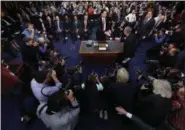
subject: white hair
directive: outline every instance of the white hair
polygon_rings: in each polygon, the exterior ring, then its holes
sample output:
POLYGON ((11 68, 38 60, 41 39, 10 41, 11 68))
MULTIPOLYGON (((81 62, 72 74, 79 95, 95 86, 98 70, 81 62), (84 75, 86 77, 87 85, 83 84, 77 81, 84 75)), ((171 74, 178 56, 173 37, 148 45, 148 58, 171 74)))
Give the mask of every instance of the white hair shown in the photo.
POLYGON ((169 82, 170 81, 158 79, 155 79, 153 82, 153 93, 156 94, 157 94, 164 98, 171 98, 172 96, 172 91, 171 86, 169 82))
POLYGON ((132 28, 128 26, 126 27, 125 27, 124 31, 130 34, 132 32, 132 28))
POLYGON ((125 68, 120 68, 117 73, 117 82, 120 83, 124 83, 128 82, 129 78, 129 74, 125 68))

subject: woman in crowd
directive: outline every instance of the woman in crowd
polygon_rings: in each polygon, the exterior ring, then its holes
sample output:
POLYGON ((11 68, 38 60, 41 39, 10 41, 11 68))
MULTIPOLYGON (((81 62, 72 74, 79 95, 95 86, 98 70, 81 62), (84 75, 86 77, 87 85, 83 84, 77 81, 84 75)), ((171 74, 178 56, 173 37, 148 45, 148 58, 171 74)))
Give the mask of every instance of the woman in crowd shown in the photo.
MULTIPOLYGON (((169 122, 175 129, 180 130, 184 130, 185 128, 184 124, 185 120, 185 102, 184 100, 185 90, 183 85, 182 87, 178 89, 176 93, 174 93, 172 100, 172 112, 169 116, 169 122)), ((184 84, 182 83, 181 83, 182 85, 184 84)))

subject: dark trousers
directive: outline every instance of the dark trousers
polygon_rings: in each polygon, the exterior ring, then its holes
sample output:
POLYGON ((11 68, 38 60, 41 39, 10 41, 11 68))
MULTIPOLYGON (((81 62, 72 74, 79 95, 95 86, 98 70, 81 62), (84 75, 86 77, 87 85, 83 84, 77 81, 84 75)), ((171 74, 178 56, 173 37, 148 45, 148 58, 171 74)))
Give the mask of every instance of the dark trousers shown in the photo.
POLYGON ((89 38, 89 31, 85 31, 87 32, 83 32, 83 38, 84 40, 88 40, 89 38))

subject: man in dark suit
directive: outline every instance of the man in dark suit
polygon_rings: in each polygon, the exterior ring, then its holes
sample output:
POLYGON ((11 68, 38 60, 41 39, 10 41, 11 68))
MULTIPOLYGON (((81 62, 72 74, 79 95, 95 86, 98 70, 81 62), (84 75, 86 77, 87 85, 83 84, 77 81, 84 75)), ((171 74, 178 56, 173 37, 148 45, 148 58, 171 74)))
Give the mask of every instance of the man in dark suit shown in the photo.
POLYGON ((72 25, 73 29, 72 27, 73 31, 72 29, 72 37, 73 41, 77 41, 75 40, 80 39, 80 35, 81 31, 80 32, 81 28, 81 23, 78 19, 77 16, 74 16, 74 19, 72 25))
MULTIPOLYGON (((47 34, 52 35, 53 33, 53 23, 50 16, 47 16, 45 20, 44 19, 44 23, 46 30, 47 34)), ((61 25, 60 24, 60 26, 61 26, 61 25)))
POLYGON ((54 31, 56 32, 56 36, 57 40, 61 40, 62 30, 63 30, 62 21, 61 22, 59 16, 56 16, 54 23, 54 31))
POLYGON ((142 121, 140 118, 128 112, 122 107, 118 106, 120 107, 117 107, 115 108, 119 115, 124 115, 129 119, 136 125, 137 125, 137 129, 142 130, 154 130, 156 129, 142 121))
POLYGON ((185 73, 185 49, 179 53, 177 59, 177 61, 175 67, 179 69, 180 70, 185 73))
POLYGON ((89 39, 90 29, 90 24, 89 20, 88 15, 84 15, 84 18, 82 23, 82 27, 83 31, 82 29, 83 34, 83 38, 84 40, 88 40, 89 39))
POLYGON ((120 38, 115 38, 115 40, 119 40, 124 43, 124 49, 123 54, 121 54, 118 58, 118 62, 123 62, 123 61, 128 59, 128 60, 134 56, 137 45, 137 42, 135 34, 132 33, 132 28, 128 26, 126 27, 125 28, 123 32, 123 34, 120 40, 120 38))
POLYGON ((109 30, 109 33, 110 33, 109 29, 110 31, 109 21, 108 23, 107 15, 107 11, 106 10, 102 10, 100 18, 98 20, 98 29, 96 33, 96 39, 99 41, 105 41, 106 40, 106 36, 109 30))
POLYGON ((141 39, 145 39, 151 35, 151 32, 154 26, 155 22, 156 21, 152 18, 153 16, 153 15, 151 11, 150 10, 142 21, 141 20, 140 27, 138 32, 139 34, 141 39))
POLYGON ((63 23, 64 31, 64 35, 63 33, 64 37, 64 43, 66 43, 67 39, 68 41, 70 30, 71 32, 71 22, 68 16, 66 14, 65 19, 63 23))

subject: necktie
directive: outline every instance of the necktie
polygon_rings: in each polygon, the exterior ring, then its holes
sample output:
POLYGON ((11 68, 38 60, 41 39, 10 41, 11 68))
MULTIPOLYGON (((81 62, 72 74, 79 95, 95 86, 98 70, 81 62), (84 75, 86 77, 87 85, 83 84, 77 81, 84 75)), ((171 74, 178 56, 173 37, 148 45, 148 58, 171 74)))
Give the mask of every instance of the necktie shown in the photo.
POLYGON ((104 17, 103 19, 103 31, 107 30, 106 29, 106 22, 104 17))

